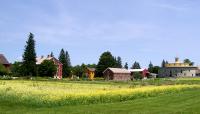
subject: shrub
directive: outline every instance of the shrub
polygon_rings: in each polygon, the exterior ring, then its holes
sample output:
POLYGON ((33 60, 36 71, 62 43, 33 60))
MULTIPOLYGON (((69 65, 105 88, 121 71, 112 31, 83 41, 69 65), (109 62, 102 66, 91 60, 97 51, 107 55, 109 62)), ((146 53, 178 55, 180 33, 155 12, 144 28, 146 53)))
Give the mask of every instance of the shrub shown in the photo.
POLYGON ((0 76, 6 75, 10 72, 7 71, 9 70, 7 69, 1 64, 0 65, 0 76))
POLYGON ((22 67, 22 63, 20 62, 14 62, 16 63, 12 64, 11 69, 12 76, 22 76, 23 75, 22 70, 23 70, 22 67))
POLYGON ((45 60, 39 65, 38 72, 39 76, 48 76, 53 77, 55 75, 56 71, 57 70, 55 65, 53 61, 49 60, 45 60))
POLYGON ((143 78, 142 74, 138 72, 134 73, 133 73, 132 77, 133 75, 133 79, 140 80, 143 78))

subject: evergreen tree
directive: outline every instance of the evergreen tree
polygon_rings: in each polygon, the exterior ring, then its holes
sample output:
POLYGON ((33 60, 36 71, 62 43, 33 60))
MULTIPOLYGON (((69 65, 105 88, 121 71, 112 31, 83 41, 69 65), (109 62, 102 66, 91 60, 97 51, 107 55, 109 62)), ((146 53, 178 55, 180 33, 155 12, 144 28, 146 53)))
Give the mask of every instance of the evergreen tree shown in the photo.
POLYGON ((97 65, 96 72, 97 76, 103 76, 103 71, 109 67, 114 67, 116 64, 116 62, 114 58, 111 53, 112 52, 107 52, 109 51, 105 52, 100 56, 99 61, 97 65))
POLYGON ((163 68, 164 68, 166 63, 165 60, 163 60, 161 66, 163 68))
POLYGON ((65 52, 66 54, 65 53, 66 57, 66 61, 67 63, 66 68, 67 76, 70 76, 71 74, 71 64, 70 57, 68 51, 65 52))
POLYGON ((64 49, 61 49, 59 57, 59 61, 63 64, 63 68, 62 73, 63 71, 63 77, 67 77, 71 75, 71 64, 68 52, 66 51, 65 53, 64 49))
POLYGON ((67 66, 66 55, 64 49, 61 49, 59 57, 59 61, 63 64, 62 68, 63 66, 62 73, 63 77, 67 77, 67 75, 68 77, 66 68, 67 66))
POLYGON ((71 63, 70 58, 68 51, 66 51, 66 59, 68 67, 71 67, 71 63))
POLYGON ((154 67, 152 63, 153 62, 150 62, 148 70, 149 72, 153 73, 153 69, 154 67))
POLYGON ((113 67, 116 68, 118 67, 118 65, 116 57, 113 56, 115 64, 113 67))
POLYGON ((137 62, 138 69, 141 69, 139 62, 137 62))
POLYGON ((122 62, 121 57, 118 56, 116 62, 116 68, 122 68, 122 62))
POLYGON ((23 70, 23 75, 28 76, 36 76, 36 69, 37 71, 36 66, 36 59, 35 44, 34 36, 31 32, 28 39, 28 42, 27 40, 26 44, 23 56, 23 63, 22 68, 23 68, 22 72, 23 70))
POLYGON ((139 62, 135 61, 131 68, 132 69, 140 69, 141 68, 139 62))
POLYGON ((128 69, 128 63, 126 62, 124 66, 125 69, 128 69))
POLYGON ((50 55, 52 57, 54 57, 54 55, 52 51, 50 55))

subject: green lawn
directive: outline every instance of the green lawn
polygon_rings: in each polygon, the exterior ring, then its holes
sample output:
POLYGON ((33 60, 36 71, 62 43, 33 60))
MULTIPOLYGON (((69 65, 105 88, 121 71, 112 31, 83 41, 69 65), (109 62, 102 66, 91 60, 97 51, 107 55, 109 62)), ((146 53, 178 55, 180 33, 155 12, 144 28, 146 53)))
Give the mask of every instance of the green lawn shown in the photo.
POLYGON ((48 107, 41 107, 43 108, 37 107, 33 107, 29 106, 19 105, 2 102, 0 104, 0 112, 3 113, 11 114, 15 113, 22 114, 24 113, 29 114, 135 114, 133 113, 140 114, 199 114, 200 112, 200 90, 198 89, 196 90, 190 90, 182 92, 176 94, 160 95, 160 96, 141 99, 138 99, 133 101, 114 103, 87 105, 65 106, 46 108, 48 107))
POLYGON ((182 114, 186 113, 189 114, 196 114, 200 113, 200 78, 181 78, 177 79, 156 79, 140 81, 126 82, 116 82, 94 81, 74 81, 64 80, 58 81, 45 79, 39 80, 0 80, 0 114, 2 113, 13 114, 17 113, 22 114, 50 114, 67 114, 65 113, 72 114, 130 114, 134 113, 138 114, 167 114, 171 113, 182 114))

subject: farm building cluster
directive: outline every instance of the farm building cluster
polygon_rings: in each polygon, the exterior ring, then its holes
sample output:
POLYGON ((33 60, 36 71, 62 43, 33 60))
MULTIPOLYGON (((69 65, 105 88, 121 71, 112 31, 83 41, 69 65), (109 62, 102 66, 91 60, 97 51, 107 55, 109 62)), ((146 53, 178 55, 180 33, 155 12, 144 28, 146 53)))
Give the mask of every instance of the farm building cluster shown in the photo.
MULTIPOLYGON (((200 76, 200 67, 190 65, 189 63, 183 63, 179 61, 179 58, 175 58, 175 62, 173 63, 166 63, 164 67, 160 68, 158 74, 151 73, 146 69, 134 69, 116 68, 108 68, 103 71, 103 75, 105 80, 124 81, 133 80, 135 73, 139 73, 142 77, 144 79, 145 79, 150 76, 153 77, 157 77, 157 76, 162 78, 167 77, 195 77, 200 76)), ((36 64, 39 65, 45 60, 48 60, 53 61, 57 68, 57 70, 54 77, 60 79, 62 79, 62 70, 63 70, 62 66, 63 66, 61 62, 57 59, 56 58, 49 55, 45 57, 43 56, 36 58, 36 64)), ((85 71, 85 74, 88 79, 93 80, 95 76, 96 69, 87 67, 85 71)), ((10 69, 10 67, 11 65, 3 54, 0 54, 0 64, 1 64, 6 67, 4 68, 10 69)))

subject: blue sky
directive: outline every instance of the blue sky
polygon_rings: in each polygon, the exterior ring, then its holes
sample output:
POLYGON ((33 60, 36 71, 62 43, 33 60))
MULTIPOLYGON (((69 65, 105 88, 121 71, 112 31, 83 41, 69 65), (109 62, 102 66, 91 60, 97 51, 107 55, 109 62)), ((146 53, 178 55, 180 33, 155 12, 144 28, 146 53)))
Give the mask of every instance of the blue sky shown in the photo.
POLYGON ((61 48, 63 48, 69 52, 72 64, 75 65, 83 63, 97 63, 102 52, 107 51, 111 51, 114 56, 121 56, 123 63, 128 62, 130 67, 134 61, 139 61, 142 67, 148 66, 148 65, 151 60, 154 65, 160 65, 162 60, 174 61, 174 57, 178 56, 181 59, 188 58, 195 62, 198 66, 200 63, 200 52, 199 48, 200 36, 200 6, 200 0, 0 0, 0 53, 5 54, 10 62, 13 62, 20 59, 23 53, 25 43, 27 39, 29 32, 31 32, 35 35, 37 56, 46 55, 53 51, 55 56, 58 57, 61 48))

